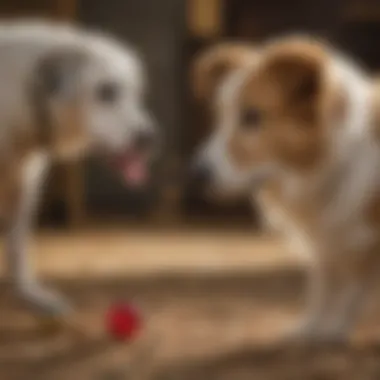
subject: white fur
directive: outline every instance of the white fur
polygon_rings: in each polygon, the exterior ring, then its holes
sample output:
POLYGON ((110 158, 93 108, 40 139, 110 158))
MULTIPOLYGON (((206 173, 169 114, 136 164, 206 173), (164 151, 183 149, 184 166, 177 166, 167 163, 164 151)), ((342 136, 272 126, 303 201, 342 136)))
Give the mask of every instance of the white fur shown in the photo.
POLYGON ((28 226, 29 220, 34 212, 41 183, 49 165, 49 159, 46 153, 40 152, 36 152, 27 159, 23 168, 22 179, 22 190, 24 193, 23 200, 20 204, 15 215, 15 219, 13 224, 11 233, 13 237, 11 249, 8 249, 10 255, 9 259, 11 263, 12 273, 17 282, 23 286, 32 282, 31 267, 27 261, 27 257, 24 252, 28 231, 28 226))
POLYGON ((29 256, 27 250, 31 223, 36 210, 39 196, 41 192, 41 187, 45 177, 50 161, 48 155, 44 152, 35 152, 25 162, 23 169, 20 199, 10 224, 7 238, 6 253, 8 257, 9 268, 14 287, 21 299, 35 310, 39 312, 54 314, 60 313, 67 310, 68 306, 59 296, 47 291, 39 285, 34 275, 32 264, 28 260, 29 256))
POLYGON ((43 151, 39 151, 34 153, 27 159, 23 169, 24 184, 26 188, 32 188, 47 168, 49 164, 49 157, 47 153, 43 151))
POLYGON ((371 85, 368 79, 359 71, 341 59, 336 59, 331 62, 330 75, 343 84, 348 102, 348 112, 341 128, 331 128, 337 131, 337 135, 333 137, 335 155, 333 159, 337 165, 344 165, 344 170, 348 172, 344 177, 338 197, 330 205, 324 220, 328 229, 332 225, 346 222, 351 218, 357 218, 360 209, 373 194, 373 189, 377 187, 380 183, 380 150, 370 133, 371 107, 371 85))

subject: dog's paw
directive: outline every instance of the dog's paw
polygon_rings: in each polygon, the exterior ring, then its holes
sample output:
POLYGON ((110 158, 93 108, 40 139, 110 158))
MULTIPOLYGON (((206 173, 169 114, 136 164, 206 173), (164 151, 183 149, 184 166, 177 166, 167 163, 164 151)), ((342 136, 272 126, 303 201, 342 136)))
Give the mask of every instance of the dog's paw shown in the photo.
POLYGON ((320 343, 337 346, 343 346, 349 343, 349 335, 347 329, 343 326, 332 326, 324 325, 318 330, 314 340, 320 343))
POLYGON ((19 296, 23 302, 29 306, 33 311, 44 316, 51 317, 56 317, 69 314, 72 311, 69 305, 60 295, 46 290, 37 285, 29 285, 27 286, 22 286, 18 291, 19 296))
POLYGON ((280 338, 280 343, 284 345, 291 345, 306 344, 315 340, 315 339, 318 334, 318 328, 317 324, 313 321, 309 319, 304 319, 292 325, 285 330, 282 334, 280 338))

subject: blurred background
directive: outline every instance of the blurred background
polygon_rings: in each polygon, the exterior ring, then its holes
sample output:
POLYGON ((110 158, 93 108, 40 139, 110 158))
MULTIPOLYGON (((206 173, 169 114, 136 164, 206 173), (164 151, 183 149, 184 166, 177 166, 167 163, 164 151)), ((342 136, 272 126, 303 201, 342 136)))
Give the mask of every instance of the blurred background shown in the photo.
POLYGON ((256 42, 287 32, 304 31, 320 35, 332 41, 348 52, 358 57, 370 68, 375 70, 380 64, 380 56, 376 48, 380 35, 380 5, 378 0, 322 0, 316 1, 298 0, 194 0, 80 0, 2 0, 0 6, 0 16, 5 17, 35 16, 70 21, 82 25, 105 30, 132 44, 141 54, 146 63, 151 84, 150 103, 164 133, 166 141, 165 154, 150 187, 143 192, 137 193, 127 189, 98 164, 91 161, 79 164, 69 168, 57 168, 49 186, 41 220, 47 225, 75 226, 91 223, 107 223, 113 221, 147 221, 155 223, 201 221, 213 224, 254 224, 256 216, 245 200, 238 200, 231 204, 213 204, 193 193, 186 187, 185 174, 190 156, 202 137, 206 135, 211 121, 207 107, 194 103, 189 89, 188 74, 193 57, 199 50, 220 41, 233 40, 256 42))
MULTIPOLYGON (((137 367, 146 368, 159 357, 157 373, 148 375, 130 375, 126 363, 136 349, 102 340, 83 343, 60 336, 54 338, 30 334, 31 324, 23 307, 16 303, 6 281, 0 286, 0 380, 27 379, 134 379, 188 380, 317 379, 379 379, 380 370, 376 354, 357 356, 340 352, 333 361, 273 355, 266 361, 251 348, 255 342, 269 340, 298 315, 304 304, 304 264, 287 253, 281 242, 261 230, 258 214, 246 198, 227 202, 212 202, 198 194, 185 178, 191 155, 208 130, 213 118, 206 105, 196 103, 192 95, 189 71, 196 53, 218 42, 235 40, 255 43, 283 33, 303 31, 323 36, 360 60, 375 73, 380 67, 380 0, 58 0, 0 0, 0 18, 39 17, 66 21, 110 32, 135 47, 145 61, 150 81, 149 102, 164 133, 166 145, 151 184, 140 193, 127 188, 99 163, 91 159, 73 164, 55 167, 47 185, 39 217, 41 228, 30 249, 40 276, 61 289, 77 306, 79 323, 101 329, 105 310, 114 300, 131 299, 137 303, 147 318, 148 344, 154 347, 137 367)), ((367 329, 372 336, 376 328, 367 329)))

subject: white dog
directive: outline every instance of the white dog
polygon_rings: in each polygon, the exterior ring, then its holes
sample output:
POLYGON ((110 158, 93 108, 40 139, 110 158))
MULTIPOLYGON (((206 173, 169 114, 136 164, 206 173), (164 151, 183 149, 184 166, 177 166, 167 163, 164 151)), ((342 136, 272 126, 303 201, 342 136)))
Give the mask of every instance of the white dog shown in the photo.
POLYGON ((7 260, 15 289, 21 297, 36 309, 44 313, 57 314, 68 311, 68 305, 59 297, 43 289, 36 280, 27 259, 27 240, 41 187, 49 166, 53 160, 75 159, 92 150, 103 153, 123 174, 126 180, 138 185, 144 181, 152 152, 156 147, 157 133, 143 102, 145 87, 142 65, 135 53, 108 36, 84 31, 68 26, 36 21, 22 22, 5 22, 0 24, 0 170, 2 185, 0 193, 1 209, 8 226, 6 250, 7 260))

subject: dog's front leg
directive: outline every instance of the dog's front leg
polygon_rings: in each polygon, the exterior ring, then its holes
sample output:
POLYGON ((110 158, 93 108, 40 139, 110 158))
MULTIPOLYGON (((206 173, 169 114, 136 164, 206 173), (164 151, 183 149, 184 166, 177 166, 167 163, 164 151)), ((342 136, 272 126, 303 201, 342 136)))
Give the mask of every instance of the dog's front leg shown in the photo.
POLYGON ((285 342, 313 342, 325 339, 320 333, 326 313, 332 305, 336 290, 336 286, 335 269, 331 262, 320 261, 315 263, 309 268, 309 272, 307 277, 306 308, 304 314, 299 321, 286 332, 284 338, 285 342))
POLYGON ((33 219, 37 206, 38 200, 49 165, 48 157, 42 153, 37 153, 28 159, 24 166, 22 171, 17 194, 14 201, 8 222, 6 242, 6 251, 9 270, 14 287, 20 297, 30 306, 35 310, 44 314, 54 315, 62 313, 67 311, 67 304, 58 296, 43 289, 38 283, 35 278, 31 265, 28 260, 27 245, 33 219))
POLYGON ((363 310, 366 303, 373 294, 371 289, 379 275, 380 262, 377 256, 378 252, 378 247, 369 252, 364 251, 357 254, 360 259, 350 261, 349 256, 342 271, 340 286, 333 307, 330 309, 322 329, 322 334, 344 338, 348 336, 351 330, 355 325, 363 310))

